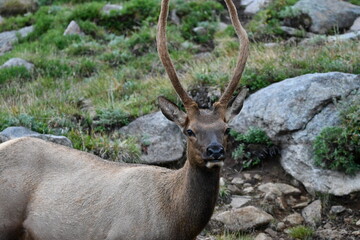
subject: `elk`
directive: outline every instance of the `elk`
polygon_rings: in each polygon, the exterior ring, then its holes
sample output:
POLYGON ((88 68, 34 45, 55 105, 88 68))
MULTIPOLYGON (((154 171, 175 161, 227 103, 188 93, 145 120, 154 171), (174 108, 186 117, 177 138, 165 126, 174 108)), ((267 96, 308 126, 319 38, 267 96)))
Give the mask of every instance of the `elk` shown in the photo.
POLYGON ((180 83, 169 55, 166 43, 166 24, 169 7, 169 0, 163 0, 158 25, 157 45, 160 58, 176 91, 184 105, 186 113, 164 97, 158 99, 161 110, 165 116, 179 126, 187 137, 187 160, 182 168, 175 170, 152 166, 124 164, 107 161, 90 154, 33 138, 21 138, 0 144, 0 240, 24 239, 29 240, 85 240, 94 239, 119 240, 128 239, 147 240, 176 239, 183 240, 194 239, 203 229, 212 215, 218 195, 220 171, 224 161, 228 127, 226 122, 240 111, 247 92, 243 89, 234 101, 230 101, 242 74, 248 55, 248 38, 238 19, 237 12, 232 0, 225 0, 234 26, 241 42, 239 57, 234 74, 223 94, 211 109, 199 109, 195 101, 191 99, 180 83))

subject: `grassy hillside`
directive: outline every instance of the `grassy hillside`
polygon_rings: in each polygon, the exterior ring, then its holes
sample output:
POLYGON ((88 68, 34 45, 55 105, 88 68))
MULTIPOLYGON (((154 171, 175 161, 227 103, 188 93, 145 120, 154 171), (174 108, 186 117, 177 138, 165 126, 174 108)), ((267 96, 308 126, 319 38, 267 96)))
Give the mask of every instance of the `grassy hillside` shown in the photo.
MULTIPOLYGON (((118 160, 118 151, 125 153, 123 159, 136 158, 140 152, 137 146, 138 139, 126 139, 111 130, 125 125, 137 117, 157 110, 156 101, 157 96, 162 95, 180 104, 157 56, 155 40, 157 18, 160 4, 160 0, 109 1, 123 5, 122 10, 104 14, 101 10, 108 1, 62 0, 41 0, 39 11, 27 15, 6 18, 0 26, 0 31, 12 30, 31 25, 35 26, 35 31, 14 45, 13 50, 0 57, 0 65, 12 57, 20 57, 35 64, 35 70, 29 73, 25 68, 0 69, 0 131, 9 126, 22 125, 42 133, 62 134, 70 138, 77 149, 93 152, 103 157, 118 160), (72 20, 76 20, 85 34, 85 36, 64 36, 63 32, 72 20)), ((227 14, 223 5, 216 1, 192 1, 178 0, 172 2, 171 9, 176 9, 182 24, 177 25, 170 21, 168 29, 169 47, 174 62, 184 84, 189 89, 199 86, 216 86, 223 90, 234 68, 238 45, 232 26, 219 31, 220 16, 227 14), (206 34, 199 35, 193 32, 193 28, 200 26, 206 28, 206 34)), ((254 40, 251 44, 251 54, 241 84, 249 86, 252 92, 278 81, 307 73, 318 72, 339 71, 360 74, 360 42, 323 43, 306 46, 278 45, 270 48, 254 40)), ((257 23, 251 22, 246 29, 250 30, 250 36, 258 36, 272 32, 272 41, 281 41, 284 36, 280 33, 270 31, 273 25, 259 29, 255 27, 257 23)), ((276 11, 280 11, 296 1, 277 1, 276 11)), ((280 19, 276 14, 272 19, 280 19)), ((257 15, 254 21, 262 17, 257 15)))

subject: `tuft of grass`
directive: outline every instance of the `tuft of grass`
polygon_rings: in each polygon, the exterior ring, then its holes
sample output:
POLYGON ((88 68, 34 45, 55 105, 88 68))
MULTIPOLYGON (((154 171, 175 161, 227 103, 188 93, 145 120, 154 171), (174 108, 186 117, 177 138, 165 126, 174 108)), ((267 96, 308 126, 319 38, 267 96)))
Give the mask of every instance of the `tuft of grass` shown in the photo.
POLYGON ((289 236, 295 239, 306 240, 311 240, 314 235, 315 231, 311 228, 306 226, 300 225, 298 226, 296 226, 289 229, 289 236))
POLYGON ((32 74, 23 66, 12 66, 14 67, 9 67, 0 69, 0 86, 6 82, 14 81, 23 82, 32 79, 32 74))

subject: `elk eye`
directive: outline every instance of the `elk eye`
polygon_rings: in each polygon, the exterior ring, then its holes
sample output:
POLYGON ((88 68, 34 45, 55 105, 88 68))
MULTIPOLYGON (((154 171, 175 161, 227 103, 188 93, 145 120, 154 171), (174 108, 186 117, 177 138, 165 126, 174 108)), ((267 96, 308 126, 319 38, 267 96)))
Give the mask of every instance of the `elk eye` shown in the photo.
POLYGON ((186 130, 188 136, 191 137, 191 136, 195 137, 195 133, 190 129, 186 130))
POLYGON ((225 134, 228 135, 230 133, 231 129, 232 128, 228 128, 225 130, 225 134))

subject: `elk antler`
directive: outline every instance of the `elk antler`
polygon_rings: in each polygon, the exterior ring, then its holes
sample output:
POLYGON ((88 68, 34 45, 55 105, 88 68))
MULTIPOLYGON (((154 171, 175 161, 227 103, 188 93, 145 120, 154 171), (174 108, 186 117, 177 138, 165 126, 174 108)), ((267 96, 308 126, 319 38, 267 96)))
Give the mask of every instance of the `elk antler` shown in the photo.
POLYGON ((180 82, 173 64, 170 57, 168 50, 166 40, 167 42, 166 35, 166 26, 169 8, 169 0, 163 0, 161 5, 161 9, 158 23, 157 44, 158 53, 161 60, 169 77, 174 88, 182 101, 184 105, 187 110, 197 105, 193 99, 188 95, 182 86, 180 82))
POLYGON ((235 70, 231 80, 225 90, 218 103, 217 104, 226 108, 240 80, 245 67, 246 62, 249 55, 249 42, 248 37, 246 32, 242 26, 239 20, 236 8, 231 0, 223 0, 225 1, 230 14, 231 20, 241 44, 239 51, 239 54, 235 70))

